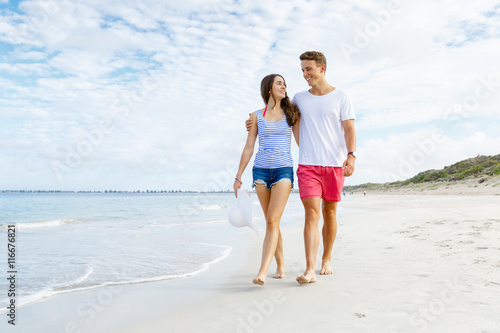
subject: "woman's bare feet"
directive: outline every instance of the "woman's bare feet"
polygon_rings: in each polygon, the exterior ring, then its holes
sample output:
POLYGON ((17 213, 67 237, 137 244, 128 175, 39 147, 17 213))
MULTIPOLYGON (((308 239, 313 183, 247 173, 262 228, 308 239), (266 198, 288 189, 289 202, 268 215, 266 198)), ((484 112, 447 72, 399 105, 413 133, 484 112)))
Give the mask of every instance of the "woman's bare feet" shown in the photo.
POLYGON ((273 278, 277 279, 284 278, 286 276, 286 272, 284 268, 285 267, 278 267, 276 272, 273 276, 273 278))
POLYGON ((305 270, 307 271, 302 275, 296 278, 296 280, 299 284, 303 284, 314 283, 317 281, 316 278, 316 274, 314 271, 314 270, 309 271, 305 270))
POLYGON ((265 278, 262 278, 258 276, 255 278, 254 278, 252 282, 255 284, 260 285, 264 285, 265 283, 265 278))
POLYGON ((329 275, 333 274, 333 270, 332 270, 330 261, 323 261, 322 263, 322 267, 320 273, 320 275, 329 275))

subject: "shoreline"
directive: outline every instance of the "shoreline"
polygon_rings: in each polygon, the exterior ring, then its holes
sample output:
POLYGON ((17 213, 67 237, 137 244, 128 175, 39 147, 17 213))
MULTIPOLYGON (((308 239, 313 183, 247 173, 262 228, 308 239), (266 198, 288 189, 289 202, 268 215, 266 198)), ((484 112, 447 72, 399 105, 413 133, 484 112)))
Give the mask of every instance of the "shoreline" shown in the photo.
MULTIPOLYGON (((26 297, 28 300, 21 303, 17 302, 16 309, 20 309, 40 302, 44 302, 62 295, 88 292, 100 289, 111 288, 121 288, 127 286, 169 281, 192 278, 210 269, 210 267, 230 256, 232 248, 228 246, 224 254, 210 262, 204 263, 201 268, 193 272, 182 275, 172 275, 134 281, 125 281, 109 282, 104 284, 85 287, 81 287, 73 289, 45 290, 41 291, 33 295, 26 297)), ((0 308, 0 315, 8 312, 6 307, 0 308)))
POLYGON ((206 268, 196 274, 187 277, 156 281, 149 281, 133 283, 115 284, 65 292, 34 301, 17 308, 16 326, 8 325, 6 321, 0 322, 0 332, 16 332, 20 331, 48 333, 59 332, 108 332, 136 325, 171 312, 178 308, 209 296, 221 288, 237 271, 244 262, 238 259, 248 256, 257 240, 252 230, 238 230, 231 237, 219 244, 233 248, 229 254, 213 262, 206 268), (221 276, 221 271, 228 273, 221 276))

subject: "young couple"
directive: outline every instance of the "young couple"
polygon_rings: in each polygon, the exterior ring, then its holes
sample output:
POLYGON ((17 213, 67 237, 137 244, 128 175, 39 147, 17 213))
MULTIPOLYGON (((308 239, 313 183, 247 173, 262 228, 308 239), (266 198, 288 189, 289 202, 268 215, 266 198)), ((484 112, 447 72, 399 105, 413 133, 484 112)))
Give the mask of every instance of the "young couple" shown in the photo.
POLYGON ((351 176, 354 170, 356 154, 356 138, 354 126, 355 114, 349 98, 343 91, 328 84, 325 77, 326 59, 322 53, 314 51, 307 51, 300 56, 303 75, 311 89, 296 94, 291 103, 286 93, 286 84, 282 75, 274 74, 266 76, 261 83, 261 94, 266 107, 251 114, 247 122, 248 136, 233 187, 236 193, 241 186, 241 177, 253 154, 256 138, 259 137, 259 149, 256 155, 253 170, 253 183, 266 220, 266 232, 264 240, 261 265, 258 275, 253 279, 253 283, 263 285, 266 280, 268 269, 274 255, 277 265, 277 271, 273 278, 283 278, 285 274, 282 239, 279 227, 280 220, 293 185, 293 164, 290 147, 292 132, 299 147, 299 165, 297 173, 300 195, 305 211, 304 239, 306 259, 306 271, 296 279, 299 284, 316 283, 315 263, 319 245, 319 219, 322 212, 324 221, 322 236, 324 249, 322 259, 321 275, 328 275, 333 273, 331 266, 331 254, 337 231, 336 213, 345 177, 351 176))

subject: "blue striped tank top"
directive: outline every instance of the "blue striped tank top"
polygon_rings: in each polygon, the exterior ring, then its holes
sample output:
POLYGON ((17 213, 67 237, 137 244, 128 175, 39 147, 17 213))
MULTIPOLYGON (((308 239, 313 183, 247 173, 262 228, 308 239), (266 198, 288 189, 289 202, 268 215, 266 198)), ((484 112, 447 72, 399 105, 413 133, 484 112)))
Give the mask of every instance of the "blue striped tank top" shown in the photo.
POLYGON ((272 122, 267 121, 262 115, 261 110, 256 110, 257 120, 259 144, 259 148, 254 160, 254 167, 261 168, 270 168, 293 167, 293 162, 291 154, 291 145, 292 127, 288 125, 285 114, 280 121, 272 122))

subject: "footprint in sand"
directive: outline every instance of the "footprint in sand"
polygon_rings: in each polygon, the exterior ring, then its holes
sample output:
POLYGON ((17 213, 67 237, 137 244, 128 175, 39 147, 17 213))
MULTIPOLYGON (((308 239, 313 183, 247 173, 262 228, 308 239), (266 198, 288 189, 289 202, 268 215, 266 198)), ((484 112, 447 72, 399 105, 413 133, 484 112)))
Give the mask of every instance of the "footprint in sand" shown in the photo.
POLYGON ((414 275, 420 278, 424 278, 429 276, 429 275, 425 273, 422 273, 414 275))
POLYGON ((474 259, 473 262, 475 264, 479 264, 477 265, 488 262, 488 260, 482 259, 474 259))

